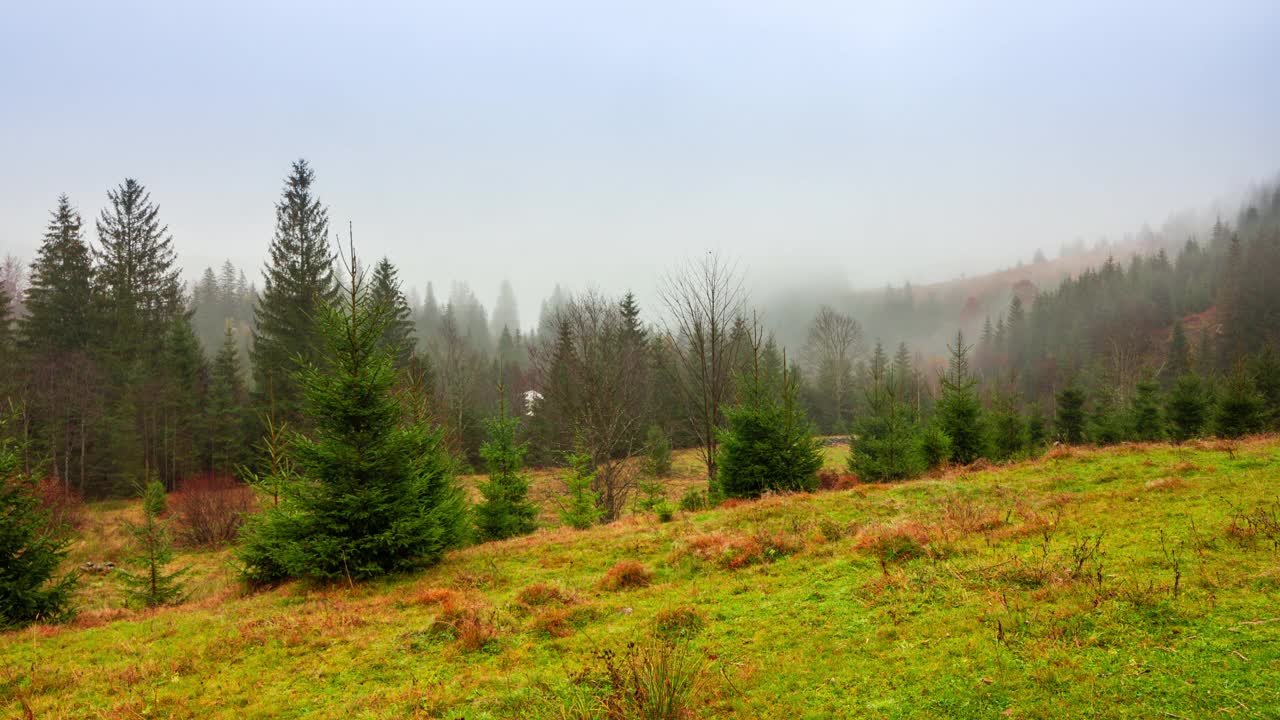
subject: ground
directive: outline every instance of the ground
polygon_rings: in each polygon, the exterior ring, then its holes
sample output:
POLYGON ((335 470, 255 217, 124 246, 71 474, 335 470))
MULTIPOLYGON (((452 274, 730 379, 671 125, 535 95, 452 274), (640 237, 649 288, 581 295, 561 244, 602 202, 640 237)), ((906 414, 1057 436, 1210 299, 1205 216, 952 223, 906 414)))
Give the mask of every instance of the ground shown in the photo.
MULTIPOLYGON (((679 514, 668 524, 640 514, 587 532, 548 527, 528 537, 455 551, 434 569, 355 587, 310 588, 297 584, 250 595, 237 586, 230 552, 182 552, 179 563, 191 566, 188 603, 153 612, 123 609, 111 576, 86 578, 79 619, 62 627, 36 626, 0 636, 0 713, 18 717, 341 718, 588 718, 602 691, 583 668, 600 668, 599 650, 647 652, 655 632, 677 639, 700 672, 692 709, 694 717, 839 718, 1280 717, 1280 437, 1239 443, 1058 450, 1035 462, 959 471, 920 481, 731 503, 716 510, 679 514)), ((97 505, 71 562, 107 558, 123 548, 118 526, 130 505, 97 505)), ((547 500, 555 478, 544 472, 535 481, 535 495, 547 500)), ((682 453, 677 466, 687 485, 695 475, 691 456, 682 453)), ((839 466, 844 448, 827 448, 829 464, 839 466)))

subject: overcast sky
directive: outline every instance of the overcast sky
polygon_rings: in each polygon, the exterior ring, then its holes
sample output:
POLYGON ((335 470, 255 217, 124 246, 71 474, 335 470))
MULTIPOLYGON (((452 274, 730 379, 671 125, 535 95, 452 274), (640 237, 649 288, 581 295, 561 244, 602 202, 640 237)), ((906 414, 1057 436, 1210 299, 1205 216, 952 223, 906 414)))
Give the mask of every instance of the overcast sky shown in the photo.
POLYGON ((736 256, 753 272, 810 272, 863 287, 982 271, 1080 237, 1113 236, 1243 191, 1280 171, 1280 3, 1274 2, 833 2, 403 2, 51 2, 0 0, 0 252, 31 258, 57 194, 67 192, 87 217, 96 215, 108 189, 129 176, 146 183, 171 230, 188 277, 227 258, 257 275, 272 233, 274 203, 292 159, 309 158, 336 227, 354 222, 358 250, 391 256, 407 282, 446 295, 451 281, 468 281, 490 309, 503 277, 513 280, 526 326, 554 283, 648 293, 656 277, 676 260, 714 247, 736 256))

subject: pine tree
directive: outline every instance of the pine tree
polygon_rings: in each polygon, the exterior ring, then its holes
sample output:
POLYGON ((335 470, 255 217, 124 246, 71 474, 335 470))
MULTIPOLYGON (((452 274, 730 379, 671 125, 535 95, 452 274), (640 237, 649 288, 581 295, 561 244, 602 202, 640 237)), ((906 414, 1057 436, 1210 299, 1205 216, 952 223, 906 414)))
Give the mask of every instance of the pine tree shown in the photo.
POLYGON ((293 164, 280 201, 276 204, 276 229, 269 251, 270 259, 265 269, 262 296, 255 309, 252 360, 256 404, 263 410, 272 406, 277 418, 295 425, 300 417, 303 391, 296 381, 298 371, 319 361, 324 351, 319 324, 327 308, 337 297, 329 239, 329 222, 327 212, 313 192, 314 173, 304 159, 293 164))
POLYGON ((976 391, 977 380, 969 372, 969 356, 970 346, 965 345, 962 332, 957 332, 955 344, 948 347, 951 353, 948 372, 941 378, 942 391, 937 407, 938 422, 951 441, 951 460, 960 466, 969 464, 986 455, 981 408, 976 391))
POLYGON ((644 461, 644 471, 650 478, 662 478, 668 476, 672 469, 672 454, 670 440, 659 425, 649 425, 643 449, 644 461))
POLYGON ((247 458, 246 408, 247 396, 236 337, 229 324, 224 332, 224 341, 214 360, 207 410, 209 430, 209 452, 212 469, 222 475, 232 475, 247 458))
POLYGON ((1083 391, 1073 384, 1066 387, 1056 397, 1057 406, 1056 429, 1060 441, 1069 445, 1084 444, 1086 419, 1085 412, 1086 397, 1083 391))
POLYGON ((814 428, 798 404, 798 382, 792 369, 785 368, 779 390, 770 389, 760 373, 758 358, 752 375, 739 381, 740 403, 726 410, 726 427, 720 432, 718 489, 730 497, 755 497, 767 491, 783 492, 810 491, 817 487, 817 473, 823 463, 820 443, 814 438, 814 428))
POLYGON ((1263 425, 1263 401, 1256 389, 1252 377, 1241 365, 1232 375, 1226 384, 1225 391, 1218 399, 1214 420, 1214 426, 1217 434, 1222 438, 1235 439, 1260 431, 1263 425))
POLYGON ((604 513, 599 506, 599 497, 592 488, 595 478, 595 471, 590 456, 584 453, 575 453, 567 457, 569 473, 565 480, 566 488, 566 499, 562 504, 559 512, 562 523, 575 529, 584 530, 594 526, 603 518, 604 513))
POLYGON ((1121 442, 1125 439, 1126 424, 1116 401, 1114 389, 1104 388, 1101 392, 1097 393, 1089 420, 1089 435, 1094 442, 1099 445, 1111 445, 1121 442))
POLYGON ((942 466, 948 461, 951 455, 951 440, 939 426, 937 422, 929 422, 920 431, 918 445, 921 459, 926 470, 932 470, 942 466))
POLYGON ((1161 376, 1166 379, 1166 386, 1170 386, 1185 374, 1191 370, 1191 363, 1190 350, 1181 319, 1175 321, 1169 343, 1166 362, 1161 376))
POLYGON ((94 336, 93 265, 91 250, 83 236, 81 216, 71 205, 66 195, 61 195, 43 240, 31 267, 30 284, 26 293, 26 316, 22 319, 20 334, 25 346, 39 354, 81 351, 89 347, 94 336))
POLYGON ((1198 436, 1206 422, 1208 409, 1206 397, 1200 378, 1193 373, 1187 373, 1178 379, 1167 401, 1166 412, 1170 437, 1176 444, 1180 444, 1198 436))
POLYGON ((158 456, 161 477, 168 487, 175 487, 178 480, 193 474, 203 453, 198 454, 196 442, 204 412, 203 408, 207 386, 208 369, 200 344, 193 331, 188 314, 179 314, 172 320, 164 342, 162 360, 162 371, 164 399, 161 418, 162 430, 162 444, 158 456))
POLYGON ((1274 350, 1268 347, 1254 359, 1252 366, 1252 373, 1255 378, 1257 389, 1264 403, 1263 414, 1264 425, 1268 428, 1273 430, 1280 429, 1280 358, 1274 350))
POLYGON ((476 525, 480 540, 499 540, 531 533, 536 527, 537 508, 528 499, 529 482, 523 468, 527 447, 517 441, 518 418, 507 415, 505 402, 501 402, 498 416, 487 422, 488 438, 479 450, 488 472, 488 480, 480 484, 478 489, 484 500, 475 509, 476 525))
POLYGON ((918 443, 915 423, 911 413, 898 399, 898 384, 891 370, 884 378, 873 378, 871 387, 865 390, 868 410, 855 421, 854 433, 850 439, 851 451, 848 461, 848 469, 864 482, 878 482, 908 479, 920 475, 925 466, 918 443))
POLYGON ((416 345, 411 311, 402 291, 396 268, 384 257, 374 268, 370 290, 373 301, 388 308, 389 318, 381 343, 383 347, 393 358, 398 368, 406 364, 416 345))
POLYGON ((518 307, 513 288, 509 280, 504 279, 500 287, 499 293, 489 325, 493 332, 498 333, 505 329, 514 333, 520 330, 518 307))
POLYGON ((144 488, 142 494, 143 520, 141 524, 128 523, 127 529, 135 545, 135 552, 125 563, 131 570, 118 570, 117 574, 125 584, 128 599, 149 608, 181 602, 185 595, 180 581, 187 571, 186 567, 172 572, 165 569, 174 559, 171 536, 165 523, 160 517, 165 511, 166 502, 164 485, 157 481, 151 481, 144 488))
POLYGON ((452 477, 452 462, 445 453, 442 433, 418 423, 403 423, 403 409, 393 390, 397 379, 392 359, 380 343, 391 315, 386 307, 373 302, 364 274, 353 252, 350 280, 344 289, 341 307, 329 306, 322 312, 320 328, 326 351, 320 362, 298 373, 296 380, 305 393, 304 420, 313 431, 295 436, 288 452, 300 480, 283 484, 279 503, 254 516, 246 527, 246 541, 241 551, 247 579, 254 584, 272 583, 288 578, 306 578, 319 581, 361 580, 439 560, 445 551, 463 541, 470 526, 465 499, 452 477))
POLYGON ((1038 403, 1032 405, 1029 411, 1027 421, 1027 445, 1033 456, 1039 456, 1048 440, 1049 434, 1047 422, 1042 409, 1038 403))
POLYGON ((1153 378, 1145 378, 1137 384, 1135 393, 1131 399, 1129 411, 1131 431, 1131 436, 1136 440, 1144 442, 1158 441, 1164 434, 1163 420, 1160 399, 1160 388, 1153 378))
POLYGON ((7 439, 7 420, 0 420, 0 629, 9 629, 35 622, 56 622, 66 619, 71 613, 71 595, 75 586, 75 574, 54 577, 67 553, 68 540, 63 534, 48 531, 49 516, 38 499, 35 478, 21 469, 19 448, 7 439))
POLYGON ((991 422, 993 455, 996 460, 1009 460, 1022 456, 1027 446, 1027 427, 1018 409, 1016 399, 1011 391, 1002 395, 997 401, 991 422))

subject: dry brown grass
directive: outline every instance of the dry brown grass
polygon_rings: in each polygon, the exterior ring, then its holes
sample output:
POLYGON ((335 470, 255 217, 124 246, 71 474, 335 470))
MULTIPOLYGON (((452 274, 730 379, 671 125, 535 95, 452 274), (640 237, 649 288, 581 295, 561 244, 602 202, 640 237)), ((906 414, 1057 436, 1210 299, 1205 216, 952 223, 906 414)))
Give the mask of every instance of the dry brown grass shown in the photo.
POLYGON ((653 578, 653 572, 640 562, 632 560, 625 560, 619 562, 609 569, 600 582, 600 586, 604 589, 613 591, 635 589, 649 586, 653 578))

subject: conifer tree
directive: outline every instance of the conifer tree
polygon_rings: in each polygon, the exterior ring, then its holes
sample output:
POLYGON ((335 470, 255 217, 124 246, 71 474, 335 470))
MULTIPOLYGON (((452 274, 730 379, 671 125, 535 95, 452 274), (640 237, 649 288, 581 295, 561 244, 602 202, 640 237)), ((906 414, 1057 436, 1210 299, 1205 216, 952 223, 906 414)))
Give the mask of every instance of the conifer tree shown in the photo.
POLYGON ((1170 437, 1176 444, 1180 444, 1198 436, 1206 422, 1208 409, 1206 397, 1200 378, 1193 373, 1187 373, 1178 379, 1167 401, 1166 412, 1170 437))
POLYGON ((1175 321, 1169 343, 1166 362, 1161 376, 1166 379, 1166 386, 1170 386, 1185 374, 1191 370, 1191 361, 1189 345, 1181 319, 1175 321))
POLYGON ((373 302, 388 307, 389 319, 381 342, 383 347, 392 357, 398 367, 403 367, 408 361, 416 344, 412 314, 401 288, 396 269, 385 256, 374 268, 370 290, 373 302))
POLYGON ((180 581, 187 568, 171 571, 166 568, 174 559, 171 537, 166 524, 161 518, 166 506, 164 485, 157 481, 150 481, 142 491, 143 520, 141 524, 128 523, 127 529, 135 544, 135 552, 125 563, 130 569, 117 571, 125 585, 128 599, 145 607, 151 608, 180 602, 186 596, 180 581))
POLYGON ((518 418, 507 415, 505 402, 500 402, 499 415, 487 422, 488 438, 479 450, 488 472, 488 480, 478 485, 483 500, 475 509, 476 524, 480 540, 499 540, 531 533, 536 527, 537 508, 528 499, 529 482, 523 468, 527 447, 517 441, 518 418))
POLYGON ((725 411, 726 423, 720 434, 717 464, 719 468, 718 490, 730 497, 755 497, 767 491, 785 492, 810 491, 817 487, 817 473, 822 465, 821 446, 814 436, 814 428, 798 404, 798 382, 794 369, 784 368, 781 385, 776 391, 767 384, 759 370, 758 349, 752 375, 740 379, 739 386, 743 401, 725 411))
POLYGON ((338 297, 333 272, 333 254, 330 248, 328 214, 313 191, 314 173, 304 159, 293 164, 280 201, 276 205, 276 230, 270 246, 261 299, 255 309, 252 360, 256 403, 263 411, 271 405, 277 418, 294 425, 301 415, 302 389, 296 381, 298 371, 319 361, 324 351, 320 322, 329 305, 338 297))
POLYGON ((991 419, 993 456, 997 460, 1009 460, 1023 455, 1027 445, 1027 427, 1018 409, 1016 399, 1012 392, 1002 393, 995 404, 995 410, 991 419))
POLYGON ((1083 391, 1073 384, 1063 389, 1056 397, 1057 407, 1056 428, 1059 441, 1069 445, 1076 445, 1083 444, 1085 440, 1086 417, 1085 412, 1086 397, 1083 391))
POLYGON ((604 517, 604 512, 599 506, 599 495, 592 489, 595 478, 595 469, 589 454, 577 453, 568 456, 566 460, 569 467, 569 473, 565 479, 566 489, 566 498, 561 505, 559 513, 562 523, 575 529, 584 530, 594 526, 604 517))
POLYGON ((938 422, 951 441, 951 460, 960 465, 967 465, 984 456, 986 452, 981 410, 976 391, 977 380, 969 373, 969 352, 972 347, 964 344, 963 332, 957 332, 955 344, 948 347, 951 353, 948 372, 941 378, 942 391, 937 407, 938 422))
POLYGON ((873 377, 871 386, 865 390, 868 410, 855 421, 854 433, 850 439, 851 451, 848 461, 848 469, 862 481, 875 482, 902 480, 917 476, 924 470, 924 462, 918 444, 915 422, 908 408, 904 407, 898 397, 898 384, 891 370, 885 376, 873 377))
POLYGON ((91 249, 84 240, 80 215, 71 205, 66 195, 58 197, 58 203, 31 268, 30 283, 26 293, 26 316, 22 319, 20 335, 25 346, 40 355, 86 350, 94 337, 93 266, 91 249))
POLYGON ((1252 365, 1252 372, 1258 392, 1262 399, 1264 404, 1262 413, 1264 426, 1272 430, 1280 429, 1280 357, 1272 348, 1268 347, 1256 357, 1252 365))
POLYGON ((1043 450, 1049 436, 1046 418, 1040 405, 1036 403, 1031 405, 1027 419, 1027 446, 1033 456, 1038 456, 1043 450))
POLYGON ((655 424, 649 426, 643 448, 644 458, 644 472, 651 478, 663 478, 670 474, 672 469, 672 454, 670 440, 660 426, 655 424))
POLYGON ((209 452, 211 465, 215 472, 224 475, 232 475, 247 458, 246 449, 248 437, 246 430, 247 419, 246 412, 247 393, 235 335, 228 323, 224 335, 224 341, 213 362, 207 414, 209 430, 209 452))
POLYGON ((941 429, 936 421, 930 421, 920 430, 918 446, 922 463, 927 470, 932 470, 942 466, 948 461, 951 455, 951 442, 949 436, 941 429))
POLYGON ((1125 437, 1126 424, 1116 401, 1114 389, 1105 388, 1096 394, 1095 400, 1089 420, 1089 435, 1093 442, 1099 445, 1112 445, 1123 441, 1125 437))
POLYGON ((0 419, 0 629, 10 629, 34 622, 59 622, 71 614, 71 596, 76 580, 73 574, 54 577, 67 553, 68 540, 63 534, 48 532, 49 518, 38 497, 35 478, 21 469, 19 448, 7 438, 7 419, 0 419))
POLYGON ((1231 376, 1226 385, 1225 390, 1218 399, 1214 419, 1214 426, 1217 434, 1223 438, 1237 439, 1260 430, 1263 424, 1263 402, 1255 387, 1252 377, 1241 365, 1231 376))
POLYGON ((246 542, 241 551, 246 577, 253 584, 273 583, 290 577, 323 581, 355 581, 438 561, 446 550, 464 541, 470 525, 465 499, 452 477, 453 463, 446 454, 441 430, 403 421, 403 409, 393 390, 397 379, 392 359, 380 343, 391 315, 387 307, 373 302, 366 278, 353 253, 349 263, 350 275, 340 304, 323 308, 320 326, 325 352, 320 362, 298 373, 297 382, 305 392, 304 419, 312 431, 294 436, 289 452, 298 481, 283 483, 279 503, 254 516, 246 527, 246 542))
POLYGON ((1159 395, 1161 390, 1153 378, 1144 378, 1137 385, 1129 408, 1131 435, 1136 441, 1151 442, 1159 440, 1164 434, 1163 420, 1159 395))
POLYGON ((197 452, 196 442, 204 412, 203 408, 207 387, 208 370, 204 354, 191 326, 189 316, 184 313, 174 317, 164 340, 162 377, 164 399, 161 416, 161 446, 157 459, 160 465, 162 481, 170 487, 176 486, 177 481, 194 473, 203 454, 197 452))

